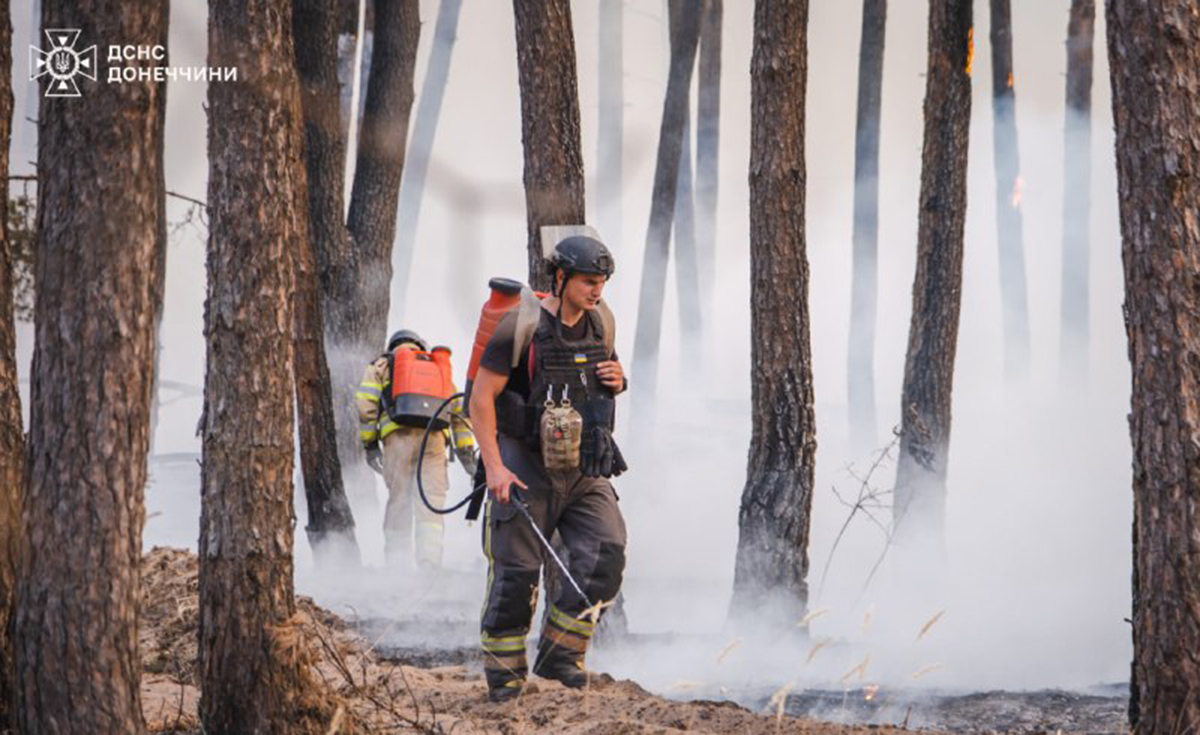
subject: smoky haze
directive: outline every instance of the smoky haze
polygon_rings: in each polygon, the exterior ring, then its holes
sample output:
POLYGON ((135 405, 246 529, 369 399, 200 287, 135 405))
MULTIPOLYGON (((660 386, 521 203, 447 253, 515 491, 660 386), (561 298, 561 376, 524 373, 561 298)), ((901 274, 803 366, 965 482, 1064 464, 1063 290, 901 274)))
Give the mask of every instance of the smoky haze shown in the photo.
MULTIPOLYGON (((1090 365, 1088 379, 1059 380, 1065 42, 1068 1, 1013 2, 1013 35, 1032 359, 1028 384, 1005 386, 996 236, 988 13, 977 7, 965 257, 947 502, 948 589, 943 599, 913 599, 886 558, 868 588, 863 586, 885 543, 882 530, 857 514, 830 558, 835 538, 850 512, 836 497, 854 498, 873 456, 851 454, 845 393, 849 317, 855 100, 861 8, 858 3, 814 2, 810 7, 806 208, 818 448, 809 578, 811 608, 827 610, 808 625, 813 641, 832 640, 808 660, 811 643, 788 641, 764 649, 747 642, 716 659, 734 635, 725 630, 750 429, 748 186, 752 3, 726 3, 715 309, 705 315, 702 354, 681 352, 674 269, 669 267, 654 443, 625 449, 632 470, 616 482, 629 532, 626 604, 632 631, 659 635, 652 648, 599 651, 591 663, 661 692, 747 684, 841 687, 841 676, 870 656, 862 681, 948 688, 1083 686, 1126 679, 1129 658, 1131 459, 1127 426, 1130 381, 1121 313, 1122 285, 1104 18, 1097 14, 1092 120, 1090 365), (921 625, 946 611, 918 642, 921 625)), ((427 183, 401 325, 454 348, 461 377, 489 276, 525 277, 526 258, 519 101, 511 4, 471 0, 464 2, 427 183)), ((926 40, 926 5, 892 3, 884 61, 880 171, 879 303, 875 371, 879 449, 887 446, 898 417, 915 263, 926 40)), ((204 229, 185 224, 172 233, 168 256, 160 404, 144 543, 196 547, 199 511, 196 425, 203 382, 204 229)), ((629 365, 667 61, 666 12, 662 0, 631 0, 625 4, 624 223, 620 232, 602 232, 618 263, 606 295, 618 318, 617 351, 629 365)), ((381 518, 356 507, 359 539, 369 573, 333 584, 315 573, 303 534, 297 534, 297 589, 338 610, 376 618, 412 614, 463 623, 454 644, 466 645, 485 581, 478 532, 455 515, 447 522, 447 585, 425 582, 417 602, 382 564, 381 518)), ((168 189, 203 200, 207 185, 205 84, 180 82, 169 90, 166 155, 168 189)), ((598 48, 597 3, 573 2, 589 212, 594 215, 598 48)), ((173 66, 205 66, 207 18, 202 3, 173 2, 169 54, 173 66)), ((31 173, 36 154, 36 88, 17 83, 13 174, 31 173)), ((419 92, 438 3, 424 0, 416 85, 419 92)), ((23 6, 13 15, 16 49, 34 42, 33 13, 23 6)), ((23 324, 18 337, 23 376, 27 379, 33 331, 23 324)), ((895 464, 885 462, 872 478, 879 490, 890 490, 895 464)), ((168 203, 171 222, 184 221, 189 206, 174 197, 168 203)), ((468 491, 466 477, 452 466, 451 498, 468 491)), ((630 434, 628 396, 617 440, 630 434)), ((297 493, 297 516, 304 519, 303 493, 297 493)))

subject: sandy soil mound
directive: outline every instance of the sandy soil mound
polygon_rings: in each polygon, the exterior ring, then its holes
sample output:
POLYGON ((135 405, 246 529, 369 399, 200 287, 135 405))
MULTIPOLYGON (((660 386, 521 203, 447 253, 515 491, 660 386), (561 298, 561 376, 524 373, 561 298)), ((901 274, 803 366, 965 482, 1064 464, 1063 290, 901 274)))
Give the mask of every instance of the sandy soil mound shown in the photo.
MULTIPOLYGON (((488 704, 481 671, 466 666, 419 668, 382 661, 356 632, 338 617, 314 605, 309 598, 299 597, 296 625, 313 655, 315 678, 326 683, 336 714, 328 732, 517 733, 546 732, 596 735, 638 733, 697 732, 701 733, 896 732, 883 728, 846 728, 792 718, 759 715, 727 702, 674 702, 650 694, 630 680, 599 684, 586 690, 567 690, 556 682, 536 680, 536 690, 509 704, 488 704)), ((198 733, 196 653, 198 574, 197 558, 188 551, 159 547, 143 558, 140 634, 143 708, 149 729, 154 732, 198 733)))

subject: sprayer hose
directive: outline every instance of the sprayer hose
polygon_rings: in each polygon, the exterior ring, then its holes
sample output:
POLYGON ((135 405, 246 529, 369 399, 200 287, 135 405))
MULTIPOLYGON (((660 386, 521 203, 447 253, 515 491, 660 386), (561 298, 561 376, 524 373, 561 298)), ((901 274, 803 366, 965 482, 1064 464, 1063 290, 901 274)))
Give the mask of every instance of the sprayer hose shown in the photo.
MULTIPOLYGON (((433 414, 425 429, 418 454, 416 473, 417 484, 421 500, 428 510, 436 514, 445 515, 455 512, 469 503, 478 493, 480 489, 479 485, 474 486, 471 493, 453 506, 445 509, 440 509, 433 506, 428 499, 422 481, 422 471, 424 458, 428 440, 434 424, 442 411, 454 401, 465 396, 464 392, 458 392, 445 399, 433 414)), ((462 417, 451 414, 451 420, 465 421, 462 417)))

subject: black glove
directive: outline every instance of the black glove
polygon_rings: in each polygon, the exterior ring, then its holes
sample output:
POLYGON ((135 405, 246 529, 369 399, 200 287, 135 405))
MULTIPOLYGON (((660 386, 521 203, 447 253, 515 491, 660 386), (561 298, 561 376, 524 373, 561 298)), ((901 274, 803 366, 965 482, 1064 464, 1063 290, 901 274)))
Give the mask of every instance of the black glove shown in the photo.
POLYGON ((381 475, 383 474, 383 458, 381 449, 378 442, 371 442, 370 444, 364 445, 364 449, 367 463, 372 470, 381 475))
POLYGON ((627 466, 612 436, 611 427, 614 421, 615 409, 615 401, 608 397, 588 398, 580 410, 583 421, 583 428, 580 451, 580 467, 582 475, 592 477, 616 477, 626 470, 627 466))

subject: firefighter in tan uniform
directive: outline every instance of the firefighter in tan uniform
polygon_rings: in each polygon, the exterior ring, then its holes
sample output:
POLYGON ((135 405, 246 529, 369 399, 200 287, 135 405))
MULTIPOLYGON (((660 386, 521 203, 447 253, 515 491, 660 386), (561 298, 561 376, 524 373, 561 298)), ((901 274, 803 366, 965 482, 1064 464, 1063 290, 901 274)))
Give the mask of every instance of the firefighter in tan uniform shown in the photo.
MULTIPOLYGON (((388 493, 384 521, 385 555, 389 564, 406 564, 413 555, 415 521, 415 559, 421 569, 435 569, 441 567, 443 527, 442 516, 429 510, 421 500, 416 483, 417 463, 425 428, 395 421, 390 410, 392 361, 397 350, 415 350, 429 352, 426 343, 412 330, 400 330, 390 337, 386 353, 367 366, 356 396, 360 422, 360 436, 368 464, 384 478, 388 493)), ((444 506, 448 486, 447 445, 452 444, 454 455, 470 475, 474 474, 477 460, 475 440, 468 421, 462 415, 460 398, 451 407, 452 418, 447 429, 430 432, 423 461, 421 482, 430 503, 439 508, 444 506)))

